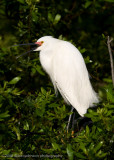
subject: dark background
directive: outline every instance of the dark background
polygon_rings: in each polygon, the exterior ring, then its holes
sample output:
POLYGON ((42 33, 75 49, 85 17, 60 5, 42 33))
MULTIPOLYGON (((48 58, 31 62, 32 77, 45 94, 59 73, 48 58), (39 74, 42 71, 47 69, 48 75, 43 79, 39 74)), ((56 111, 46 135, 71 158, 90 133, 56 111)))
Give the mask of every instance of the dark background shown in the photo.
MULTIPOLYGON (((1 0, 0 3, 0 123, 0 128, 1 132, 0 141, 1 145, 0 154, 4 159, 3 155, 47 155, 61 155, 67 159, 96 159, 109 159, 113 158, 113 134, 114 124, 113 120, 114 94, 112 84, 110 61, 107 44, 107 36, 114 37, 114 0, 66 0, 67 1, 51 0, 1 0), (54 94, 54 90, 49 78, 40 65, 38 52, 33 52, 16 60, 16 56, 20 55, 25 52, 30 50, 31 46, 23 47, 10 47, 13 45, 23 43, 34 42, 41 37, 46 35, 50 35, 57 38, 69 41, 75 45, 81 52, 85 60, 91 79, 94 88, 99 94, 101 101, 97 108, 89 109, 87 115, 93 122, 92 126, 85 127, 81 126, 75 128, 73 137, 71 129, 67 135, 66 130, 67 120, 70 113, 70 106, 66 105, 59 94, 58 99, 54 94)), ((112 53, 113 53, 114 47, 114 41, 111 42, 112 53)), ((80 117, 79 116, 76 112, 76 117, 80 117)), ((13 156, 11 159, 15 159, 13 156)), ((42 159, 48 159, 47 157, 42 159)))

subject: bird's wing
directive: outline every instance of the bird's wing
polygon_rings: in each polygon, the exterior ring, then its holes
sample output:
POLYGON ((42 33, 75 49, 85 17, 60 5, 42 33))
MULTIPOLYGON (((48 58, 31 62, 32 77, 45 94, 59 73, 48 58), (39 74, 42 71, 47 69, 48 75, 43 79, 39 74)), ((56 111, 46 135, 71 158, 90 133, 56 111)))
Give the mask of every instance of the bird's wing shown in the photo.
POLYGON ((78 112, 82 117, 86 112, 89 107, 91 99, 93 95, 92 91, 91 85, 89 81, 88 73, 83 59, 80 53, 74 46, 66 44, 67 45, 61 45, 64 47, 58 47, 60 48, 56 49, 56 54, 54 54, 53 61, 53 80, 59 91, 63 97, 65 101, 70 103, 78 112), (90 93, 88 93, 89 91, 90 93))

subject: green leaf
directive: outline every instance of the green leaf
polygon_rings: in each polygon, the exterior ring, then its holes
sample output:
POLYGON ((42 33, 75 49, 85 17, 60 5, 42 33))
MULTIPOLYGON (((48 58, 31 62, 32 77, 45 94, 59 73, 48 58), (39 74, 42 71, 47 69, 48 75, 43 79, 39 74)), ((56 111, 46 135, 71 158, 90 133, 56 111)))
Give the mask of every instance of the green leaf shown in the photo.
POLYGON ((24 90, 20 91, 19 90, 18 88, 15 88, 12 92, 13 95, 17 95, 18 97, 23 91, 24 93, 24 90))
POLYGON ((35 111, 36 115, 42 117, 43 117, 43 115, 45 112, 45 107, 44 106, 41 108, 37 108, 35 111))
POLYGON ((35 75, 36 71, 36 68, 32 68, 31 71, 31 76, 35 75))
POLYGON ((16 134, 17 136, 17 140, 19 140, 20 142, 21 137, 20 136, 20 132, 19 128, 14 126, 13 129, 13 130, 16 134))
POLYGON ((103 33, 102 35, 102 38, 105 39, 106 39, 106 37, 103 33))
POLYGON ((85 57, 87 58, 84 58, 86 65, 88 63, 92 63, 92 59, 91 61, 89 56, 85 57))
POLYGON ((34 68, 38 71, 37 72, 44 76, 45 74, 42 69, 41 66, 38 65, 34 68))
POLYGON ((12 79, 9 83, 10 84, 15 84, 22 79, 20 78, 22 77, 16 77, 12 79))
POLYGON ((54 24, 56 24, 60 21, 61 17, 60 13, 59 15, 58 13, 55 17, 54 22, 54 24))
POLYGON ((4 81, 4 87, 3 88, 5 89, 8 83, 7 81, 4 81))
POLYGON ((54 142, 53 141, 52 146, 54 149, 55 150, 59 150, 60 151, 61 150, 58 144, 54 142))
POLYGON ((114 105, 113 104, 111 105, 112 104, 110 104, 104 105, 110 109, 114 109, 114 105))
POLYGON ((98 116, 98 113, 91 109, 88 109, 88 111, 91 115, 98 116))
POLYGON ((5 117, 6 118, 10 116, 8 113, 10 111, 6 111, 6 112, 0 114, 0 121, 3 121, 5 117))
POLYGON ((94 149, 94 145, 95 146, 93 142, 92 141, 89 147, 90 152, 94 149))
POLYGON ((32 12, 32 20, 33 22, 37 22, 38 20, 38 13, 37 13, 33 11, 32 12))
POLYGON ((95 154, 101 147, 103 145, 103 141, 101 141, 101 143, 100 141, 94 149, 95 154))
POLYGON ((109 153, 103 153, 101 150, 95 155, 100 158, 107 157, 105 156, 109 153))
POLYGON ((2 155, 8 155, 9 154, 11 150, 3 150, 2 153, 2 155))
POLYGON ((48 20, 52 22, 53 22, 53 17, 51 13, 48 13, 48 20))
POLYGON ((80 142, 80 148, 84 153, 85 154, 87 155, 87 150, 84 143, 80 142))
POLYGON ((90 132, 89 128, 90 127, 86 126, 86 135, 89 136, 90 132))
POLYGON ((73 160, 73 153, 72 146, 73 145, 69 144, 68 143, 67 147, 66 151, 67 149, 67 155, 68 153, 69 160, 73 160))
POLYGON ((36 147, 33 145, 31 147, 32 151, 35 150, 36 147))
POLYGON ((112 79, 110 78, 103 78, 103 81, 108 83, 112 83, 112 79))
POLYGON ((92 3, 92 1, 87 1, 84 6, 84 8, 88 8, 92 3))
POLYGON ((75 155, 79 158, 83 159, 87 159, 85 156, 80 153, 75 153, 75 155))
POLYGON ((42 94, 46 95, 47 92, 46 91, 42 86, 41 89, 42 94))
POLYGON ((39 133, 43 133, 44 131, 45 130, 41 129, 37 132, 39 133))
POLYGON ((24 126, 23 129, 25 130, 29 130, 29 125, 27 121, 26 121, 24 126))
POLYGON ((47 106, 50 108, 58 107, 59 105, 60 104, 52 103, 47 106))
POLYGON ((107 99, 109 102, 113 102, 114 104, 114 93, 111 86, 109 85, 108 89, 107 87, 106 89, 107 99))
POLYGON ((87 51, 86 48, 82 48, 79 46, 78 48, 81 53, 85 53, 87 51))

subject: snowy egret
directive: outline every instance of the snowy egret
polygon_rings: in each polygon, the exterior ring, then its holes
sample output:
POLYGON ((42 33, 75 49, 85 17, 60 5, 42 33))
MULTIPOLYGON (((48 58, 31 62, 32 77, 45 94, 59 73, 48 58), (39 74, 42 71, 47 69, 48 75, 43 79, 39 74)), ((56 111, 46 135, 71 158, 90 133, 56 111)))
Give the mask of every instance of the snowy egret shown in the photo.
MULTIPOLYGON (((94 106, 94 103, 98 103, 99 102, 98 97, 91 84, 89 79, 89 75, 83 58, 81 54, 77 48, 69 42, 57 39, 50 36, 45 36, 38 39, 38 41, 33 45, 37 45, 37 48, 32 50, 36 51, 40 51, 40 61, 43 68, 46 71, 50 78, 54 86, 55 91, 57 94, 57 90, 58 90, 64 99, 66 103, 71 105, 76 109, 79 114, 79 115, 83 117, 85 113, 86 113, 88 108, 94 106)), ((70 122, 71 117, 70 115, 69 120, 70 122)), ((70 111, 73 111, 73 107, 72 110, 70 111)))

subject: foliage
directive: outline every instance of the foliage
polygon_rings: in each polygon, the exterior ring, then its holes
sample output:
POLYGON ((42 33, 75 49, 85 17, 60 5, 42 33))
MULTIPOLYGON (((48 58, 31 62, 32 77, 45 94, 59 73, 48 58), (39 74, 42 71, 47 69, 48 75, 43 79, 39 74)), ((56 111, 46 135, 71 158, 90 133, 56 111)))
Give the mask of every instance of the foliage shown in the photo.
MULTIPOLYGON (((113 159, 113 148, 114 134, 113 136, 114 124, 113 112, 114 106, 114 91, 112 85, 110 70, 110 65, 108 52, 106 44, 106 36, 110 35, 114 38, 113 27, 114 18, 113 9, 114 4, 113 0, 104 0, 92 1, 88 0, 82 1, 68 1, 48 0, 44 1, 38 0, 2 0, 0 3, 0 20, 1 24, 0 29, 0 105, 0 155, 2 159, 21 159, 21 156, 32 160, 34 157, 44 159, 67 159, 71 160, 75 159, 104 160, 113 159), (87 125, 79 124, 74 130, 70 129, 68 134, 66 131, 67 121, 70 114, 70 106, 66 105, 60 95, 55 96, 53 87, 50 80, 41 67, 39 60, 38 53, 35 52, 23 57, 16 59, 17 56, 31 49, 28 47, 11 47, 11 45, 22 43, 33 42, 40 37, 45 35, 51 35, 58 38, 70 41, 80 50, 84 57, 90 74, 91 79, 95 89, 100 94, 101 101, 97 107, 89 109, 85 116, 92 120, 92 124, 87 123, 87 125)), ((79 116, 76 112, 77 119, 79 116)))

